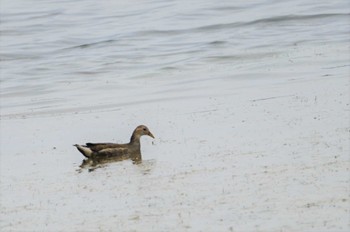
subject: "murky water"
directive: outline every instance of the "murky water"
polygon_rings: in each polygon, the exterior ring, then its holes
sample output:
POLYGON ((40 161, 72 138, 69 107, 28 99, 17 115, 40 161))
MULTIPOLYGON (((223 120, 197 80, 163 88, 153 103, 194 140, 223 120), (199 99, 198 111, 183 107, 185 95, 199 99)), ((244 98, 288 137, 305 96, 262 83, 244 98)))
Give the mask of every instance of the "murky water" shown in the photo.
POLYGON ((0 50, 1 62, 1 202, 0 227, 2 231, 174 231, 303 231, 345 231, 349 230, 349 135, 348 98, 350 5, 348 1, 210 1, 206 0, 186 1, 40 1, 2 0, 0 4, 1 18, 0 50), (143 162, 138 165, 125 161, 104 166, 92 172, 77 170, 83 158, 71 144, 89 142, 127 142, 133 129, 140 124, 146 124, 157 138, 153 141, 149 138, 142 139, 143 162))

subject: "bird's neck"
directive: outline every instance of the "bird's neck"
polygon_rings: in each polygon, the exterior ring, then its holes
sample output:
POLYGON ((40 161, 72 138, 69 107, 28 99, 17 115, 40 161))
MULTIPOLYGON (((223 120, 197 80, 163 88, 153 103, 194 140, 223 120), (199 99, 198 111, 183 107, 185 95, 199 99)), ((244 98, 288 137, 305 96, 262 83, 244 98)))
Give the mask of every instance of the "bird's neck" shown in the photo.
POLYGON ((130 148, 129 146, 130 152, 130 158, 135 162, 140 162, 142 160, 140 147, 140 138, 141 136, 134 131, 130 139, 130 148))
POLYGON ((134 132, 131 137, 130 140, 130 144, 133 145, 140 145, 140 135, 138 135, 134 132))

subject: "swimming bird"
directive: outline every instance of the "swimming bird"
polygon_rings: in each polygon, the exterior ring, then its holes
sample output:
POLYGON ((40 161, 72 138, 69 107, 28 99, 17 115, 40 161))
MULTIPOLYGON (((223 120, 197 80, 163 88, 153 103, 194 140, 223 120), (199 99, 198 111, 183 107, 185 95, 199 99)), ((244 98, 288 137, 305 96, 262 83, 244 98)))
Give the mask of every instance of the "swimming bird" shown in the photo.
MULTIPOLYGON (((147 135, 154 138, 153 134, 150 131, 145 125, 141 125, 136 127, 136 128, 133 132, 129 143, 124 144, 110 143, 87 143, 84 145, 75 144, 74 146, 87 158, 90 163, 91 160, 93 164, 98 163, 105 161, 112 160, 120 160, 129 159, 129 158, 135 162, 141 161, 140 139, 142 135, 147 135)), ((89 162, 83 161, 83 165, 89 162)))

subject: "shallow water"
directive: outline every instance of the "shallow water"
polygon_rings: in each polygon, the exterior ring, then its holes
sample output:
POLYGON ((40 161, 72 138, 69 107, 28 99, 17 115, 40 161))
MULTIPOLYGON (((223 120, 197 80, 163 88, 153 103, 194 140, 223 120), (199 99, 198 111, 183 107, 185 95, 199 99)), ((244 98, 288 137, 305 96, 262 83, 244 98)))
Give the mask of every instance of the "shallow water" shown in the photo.
POLYGON ((346 1, 195 1, 190 4, 186 1, 21 1, 3 0, 0 7, 1 15, 0 53, 1 59, 1 202, 0 227, 2 231, 87 231, 170 231, 176 229, 183 231, 344 231, 349 230, 349 100, 348 96, 350 4, 346 1), (143 162, 137 166, 125 161, 104 166, 92 172, 79 169, 82 157, 71 144, 89 142, 126 142, 134 128, 140 123, 148 126, 157 139, 143 138, 142 143, 143 162))

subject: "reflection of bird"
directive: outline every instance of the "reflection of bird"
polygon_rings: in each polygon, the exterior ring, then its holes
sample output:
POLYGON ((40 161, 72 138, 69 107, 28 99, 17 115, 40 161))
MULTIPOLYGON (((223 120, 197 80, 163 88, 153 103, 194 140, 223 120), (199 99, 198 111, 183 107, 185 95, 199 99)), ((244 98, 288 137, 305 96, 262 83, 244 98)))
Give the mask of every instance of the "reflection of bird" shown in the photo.
POLYGON ((155 137, 153 135, 146 126, 140 124, 134 131, 131 137, 130 142, 125 144, 107 143, 86 143, 86 145, 81 145, 75 144, 78 150, 86 157, 93 162, 97 162, 111 159, 112 160, 121 160, 129 158, 134 161, 141 161, 142 157, 141 158, 140 143, 140 137, 143 135, 147 135, 153 138, 155 137))

